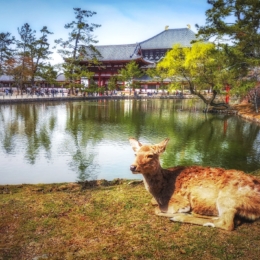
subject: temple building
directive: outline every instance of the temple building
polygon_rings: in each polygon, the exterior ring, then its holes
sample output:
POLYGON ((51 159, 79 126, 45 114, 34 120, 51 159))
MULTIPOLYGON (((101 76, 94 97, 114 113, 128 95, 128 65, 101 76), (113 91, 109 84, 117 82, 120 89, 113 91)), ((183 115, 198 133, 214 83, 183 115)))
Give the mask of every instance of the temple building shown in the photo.
MULTIPOLYGON (((93 65, 89 67, 90 71, 95 73, 93 78, 96 84, 101 87, 106 87, 109 79, 112 75, 117 75, 119 70, 126 66, 130 61, 134 61, 144 70, 150 67, 154 67, 158 61, 160 61, 165 55, 168 50, 172 49, 174 44, 179 44, 185 47, 191 46, 191 41, 196 39, 195 33, 188 28, 173 29, 169 29, 166 27, 164 31, 142 42, 134 44, 112 45, 99 45, 95 47, 100 54, 99 65, 93 65)), ((153 82, 153 80, 147 76, 143 76, 142 78, 136 79, 141 83, 141 87, 147 89, 155 89, 157 82, 153 82)))
MULTIPOLYGON (((191 46, 191 41, 196 39, 196 37, 194 32, 188 28, 170 29, 167 26, 164 31, 150 38, 139 43, 115 45, 100 45, 94 46, 100 54, 98 65, 88 64, 88 60, 83 60, 82 64, 87 64, 90 71, 95 73, 93 79, 99 87, 106 87, 111 76, 118 75, 119 71, 126 66, 127 63, 134 61, 144 70, 156 66, 156 63, 160 61, 165 55, 168 50, 172 49, 174 44, 179 44, 182 46, 187 47, 191 46)), ((159 83, 154 81, 149 76, 145 75, 140 78, 134 80, 139 82, 142 89, 157 89, 159 83)), ((14 83, 13 76, 2 75, 0 78, 0 87, 10 87, 14 83)), ((57 85, 66 85, 66 80, 63 73, 56 78, 57 85)), ((35 78, 35 82, 38 86, 49 87, 49 85, 42 79, 39 77, 35 78)), ((85 78, 80 81, 86 85, 89 85, 89 80, 85 78)), ((123 85, 126 87, 125 82, 118 82, 118 86, 123 85)), ((165 84, 167 84, 167 80, 165 80, 165 84)))

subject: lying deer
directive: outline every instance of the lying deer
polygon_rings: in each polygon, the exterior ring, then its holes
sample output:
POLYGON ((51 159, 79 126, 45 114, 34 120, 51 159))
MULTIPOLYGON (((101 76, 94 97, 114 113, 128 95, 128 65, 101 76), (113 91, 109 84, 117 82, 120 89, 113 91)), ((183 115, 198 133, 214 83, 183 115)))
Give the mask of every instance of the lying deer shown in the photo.
POLYGON ((226 230, 234 230, 234 217, 244 218, 250 220, 255 220, 260 217, 260 180, 241 171, 233 170, 226 170, 221 168, 217 168, 194 166, 179 166, 167 169, 163 169, 160 164, 159 155, 165 151, 169 138, 156 145, 143 145, 134 138, 130 138, 129 141, 136 155, 134 163, 130 166, 130 170, 134 173, 141 173, 144 177, 144 183, 147 190, 152 194, 158 205, 155 212, 158 216, 170 217, 172 221, 189 223, 220 228, 226 230))

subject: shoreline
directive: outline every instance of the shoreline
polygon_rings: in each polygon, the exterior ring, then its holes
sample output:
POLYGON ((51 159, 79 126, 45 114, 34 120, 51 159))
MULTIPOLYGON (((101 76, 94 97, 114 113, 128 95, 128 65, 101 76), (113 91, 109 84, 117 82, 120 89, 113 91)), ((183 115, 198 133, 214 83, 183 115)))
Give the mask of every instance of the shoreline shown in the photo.
MULTIPOLYGON (((120 178, 116 178, 112 180, 101 179, 93 180, 78 181, 66 182, 44 183, 31 183, 9 184, 0 184, 0 195, 5 194, 12 194, 13 192, 23 188, 33 190, 31 191, 43 193, 49 192, 68 191, 68 192, 75 191, 81 191, 91 189, 97 189, 108 188, 114 186, 126 185, 133 186, 143 184, 143 178, 141 179, 136 178, 134 179, 120 178)), ((260 169, 254 171, 246 174, 252 175, 260 179, 260 169)))
MULTIPOLYGON (((13 95, 11 96, 0 96, 0 105, 11 104, 29 103, 40 102, 63 102, 67 101, 71 102, 76 101, 80 101, 103 100, 118 100, 139 99, 143 100, 148 99, 192 99, 196 97, 190 95, 186 95, 181 97, 174 95, 163 95, 147 96, 141 95, 137 96, 131 95, 125 95, 99 96, 67 96, 45 97, 29 97, 25 95, 24 96, 18 95, 13 95)), ((210 113, 218 113, 231 114, 236 115, 247 121, 253 122, 259 124, 260 124, 260 113, 256 113, 252 104, 248 103, 249 104, 241 104, 231 105, 230 109, 224 110, 214 110, 210 113)))
POLYGON ((3 104, 10 104, 15 103, 13 104, 21 103, 42 102, 47 102, 58 101, 62 102, 67 101, 74 101, 95 100, 102 100, 106 99, 110 100, 117 99, 117 100, 122 99, 122 100, 129 99, 190 99, 195 97, 188 95, 181 98, 177 96, 171 95, 166 95, 146 96, 142 95, 138 96, 130 95, 120 95, 104 96, 106 95, 100 96, 67 96, 45 97, 29 97, 25 95, 24 96, 18 95, 15 95, 11 96, 0 96, 0 105, 3 104))
POLYGON ((256 113, 254 108, 252 104, 248 103, 241 103, 243 104, 234 105, 233 108, 237 111, 237 115, 241 118, 246 121, 249 121, 258 124, 260 124, 260 113, 256 113))

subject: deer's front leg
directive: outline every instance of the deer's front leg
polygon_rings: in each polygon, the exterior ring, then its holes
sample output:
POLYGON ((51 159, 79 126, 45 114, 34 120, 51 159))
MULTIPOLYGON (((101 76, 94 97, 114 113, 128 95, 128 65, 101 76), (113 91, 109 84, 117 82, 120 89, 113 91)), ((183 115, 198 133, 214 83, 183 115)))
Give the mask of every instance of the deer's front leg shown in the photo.
POLYGON ((154 206, 158 206, 158 203, 154 197, 151 199, 151 204, 154 206))
POLYGON ((168 205, 164 205, 162 206, 156 207, 155 212, 155 214, 159 216, 172 217, 176 216, 176 213, 186 213, 190 212, 190 208, 191 209, 189 201, 180 196, 173 196, 168 203, 168 205))

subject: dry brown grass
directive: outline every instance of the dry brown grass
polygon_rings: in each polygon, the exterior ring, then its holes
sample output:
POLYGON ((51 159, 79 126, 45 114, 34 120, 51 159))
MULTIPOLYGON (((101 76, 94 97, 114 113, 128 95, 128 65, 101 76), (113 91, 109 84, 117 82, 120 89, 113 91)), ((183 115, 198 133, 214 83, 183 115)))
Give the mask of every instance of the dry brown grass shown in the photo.
POLYGON ((153 207, 149 204, 151 197, 145 190, 142 184, 129 185, 127 181, 119 181, 112 184, 107 182, 101 183, 104 185, 85 185, 85 189, 79 184, 28 185, 0 186, 0 259, 10 259, 14 260, 31 259, 37 260, 44 259, 222 259, 259 259, 260 251, 260 221, 252 223, 245 223, 232 232, 226 232, 218 229, 170 222, 169 219, 155 216, 153 207))
MULTIPOLYGON (((244 119, 252 121, 259 123, 260 123, 260 113, 256 113, 256 112, 253 105, 249 103, 245 104, 246 103, 241 103, 243 104, 235 105, 233 108, 238 111, 238 115, 244 119)), ((259 109, 260 111, 260 108, 259 109)))

